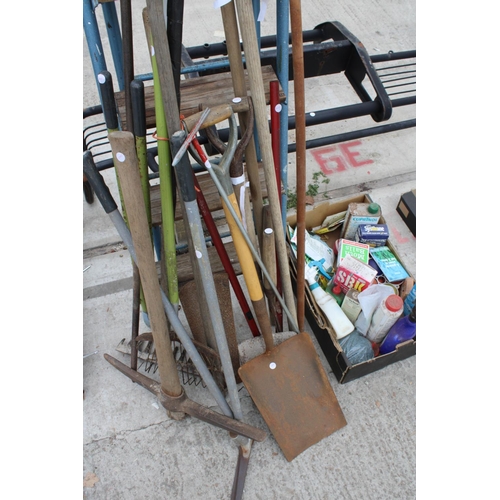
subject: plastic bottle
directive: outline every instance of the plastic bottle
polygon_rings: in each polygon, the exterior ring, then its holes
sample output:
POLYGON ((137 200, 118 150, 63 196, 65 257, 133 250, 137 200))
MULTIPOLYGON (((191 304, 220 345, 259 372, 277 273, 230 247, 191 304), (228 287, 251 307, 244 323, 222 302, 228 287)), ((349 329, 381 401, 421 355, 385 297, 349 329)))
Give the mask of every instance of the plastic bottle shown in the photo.
POLYGON ((409 315, 399 318, 395 324, 391 328, 380 346, 379 350, 380 354, 386 354, 394 351, 397 345, 403 342, 414 338, 416 334, 416 305, 415 305, 409 315))
POLYGON ((382 341, 390 329, 400 317, 402 314, 404 305, 403 301, 399 295, 391 294, 384 299, 374 312, 369 327, 367 331, 366 336, 370 341, 378 343, 382 342, 382 341))
POLYGON ((337 339, 343 338, 354 330, 354 326, 350 320, 349 320, 336 301, 332 296, 320 287, 315 278, 317 273, 315 269, 306 265, 305 277, 309 284, 309 287, 314 297, 317 304, 328 319, 336 333, 337 339))

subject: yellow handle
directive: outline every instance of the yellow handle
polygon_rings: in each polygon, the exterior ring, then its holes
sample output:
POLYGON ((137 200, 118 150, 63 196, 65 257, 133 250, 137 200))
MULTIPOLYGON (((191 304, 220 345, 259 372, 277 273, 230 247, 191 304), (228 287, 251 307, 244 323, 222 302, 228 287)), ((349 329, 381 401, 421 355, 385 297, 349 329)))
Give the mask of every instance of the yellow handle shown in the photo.
MULTIPOLYGON (((252 254, 238 226, 231 213, 223 201, 222 202, 224 211, 230 230, 245 281, 252 303, 263 299, 263 294, 258 275, 256 269, 252 254)), ((228 198, 241 221, 241 213, 234 193, 230 193, 228 198)))

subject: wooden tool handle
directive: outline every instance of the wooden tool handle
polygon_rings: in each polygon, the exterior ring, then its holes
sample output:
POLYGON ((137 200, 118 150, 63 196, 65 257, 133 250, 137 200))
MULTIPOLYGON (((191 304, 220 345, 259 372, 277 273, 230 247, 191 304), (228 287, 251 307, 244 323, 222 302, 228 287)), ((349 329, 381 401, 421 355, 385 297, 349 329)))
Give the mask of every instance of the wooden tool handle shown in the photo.
POLYGON ((296 181, 297 203, 297 284, 296 288, 297 306, 297 317, 299 330, 303 331, 305 318, 305 279, 304 275, 305 263, 305 234, 306 230, 305 219, 306 166, 306 135, 305 112, 305 93, 303 47, 301 0, 290 0, 290 10, 292 41, 292 52, 294 83, 294 99, 296 127, 296 181))
POLYGON ((284 232, 279 230, 283 225, 278 188, 276 182, 274 164, 267 111, 259 50, 252 3, 246 0, 236 0, 238 18, 243 41, 244 51, 255 115, 255 119, 261 150, 268 197, 275 233, 275 241, 283 292, 286 304, 292 317, 296 320, 297 316, 294 296, 291 282, 288 257, 284 232))
MULTIPOLYGON (((277 274, 276 259, 274 233, 273 228, 268 227, 264 229, 263 240, 263 245, 262 258, 264 265, 266 268, 275 285, 277 284, 277 274)), ((264 276, 263 279, 263 285, 265 290, 272 290, 271 286, 268 281, 264 276)))
MULTIPOLYGON (((226 218, 233 240, 235 248, 252 304, 254 309, 255 315, 263 336, 268 351, 274 347, 270 318, 267 309, 259 278, 251 252, 238 226, 231 213, 223 201, 223 207, 226 218)), ((234 210, 241 220, 241 214, 234 193, 227 196, 234 210)))
POLYGON ((152 332, 155 345, 162 388, 167 395, 178 396, 182 391, 179 381, 175 362, 170 345, 167 320, 162 301, 158 275, 154 259, 154 254, 141 185, 138 163, 135 150, 135 140, 132 132, 117 131, 109 134, 109 140, 113 151, 113 155, 123 193, 125 207, 128 215, 128 221, 134 245, 138 267, 151 325, 152 332))
MULTIPOLYGON (((247 86, 241 52, 240 34, 238 28, 238 23, 234 1, 221 6, 221 11, 225 35, 232 80, 235 96, 242 98, 242 101, 248 101, 247 92, 247 86)), ((254 216, 250 222, 248 229, 257 234, 260 240, 263 228, 262 225, 263 196, 259 176, 259 168, 255 142, 253 139, 247 146, 245 152, 246 167, 249 181, 254 216)), ((248 111, 248 103, 246 109, 236 109, 233 105, 233 111, 239 115, 240 128, 243 133, 247 126, 248 116, 246 112, 248 111)), ((252 239, 256 239, 254 235, 252 239)))
MULTIPOLYGON (((208 115, 199 129, 203 129, 217 124, 229 118, 231 114, 232 110, 232 106, 228 104, 224 104, 212 107, 211 107, 208 115)), ((190 131, 200 117, 203 111, 201 111, 183 119, 188 129, 190 131)))

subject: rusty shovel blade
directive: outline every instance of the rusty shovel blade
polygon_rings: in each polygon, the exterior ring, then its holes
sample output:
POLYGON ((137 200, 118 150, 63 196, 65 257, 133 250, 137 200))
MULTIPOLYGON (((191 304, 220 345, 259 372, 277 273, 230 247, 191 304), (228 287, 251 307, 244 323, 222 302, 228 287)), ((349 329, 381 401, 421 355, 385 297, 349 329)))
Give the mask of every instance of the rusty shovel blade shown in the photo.
POLYGON ((290 338, 272 349, 244 364, 239 370, 241 379, 285 456, 289 462, 308 448, 347 424, 345 418, 312 342, 307 333, 303 332, 290 338))

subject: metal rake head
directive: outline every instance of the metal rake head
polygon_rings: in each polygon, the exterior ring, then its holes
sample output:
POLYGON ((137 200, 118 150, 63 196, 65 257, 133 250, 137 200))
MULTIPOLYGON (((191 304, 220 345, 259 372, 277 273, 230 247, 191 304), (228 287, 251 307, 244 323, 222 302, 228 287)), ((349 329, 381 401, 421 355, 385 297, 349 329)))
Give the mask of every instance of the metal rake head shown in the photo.
MULTIPOLYGON (((207 387, 184 347, 177 337, 175 332, 170 332, 171 345, 178 372, 180 376, 182 384, 187 385, 193 385, 197 386, 201 383, 203 388, 207 387)), ((158 367, 155 347, 152 335, 142 334, 136 339, 137 347, 138 369, 141 369, 148 373, 156 373, 158 367)), ((204 362, 221 390, 226 390, 224 375, 219 355, 212 349, 194 340, 193 342, 204 362)), ((130 341, 123 339, 117 346, 117 351, 131 355, 130 341)))

